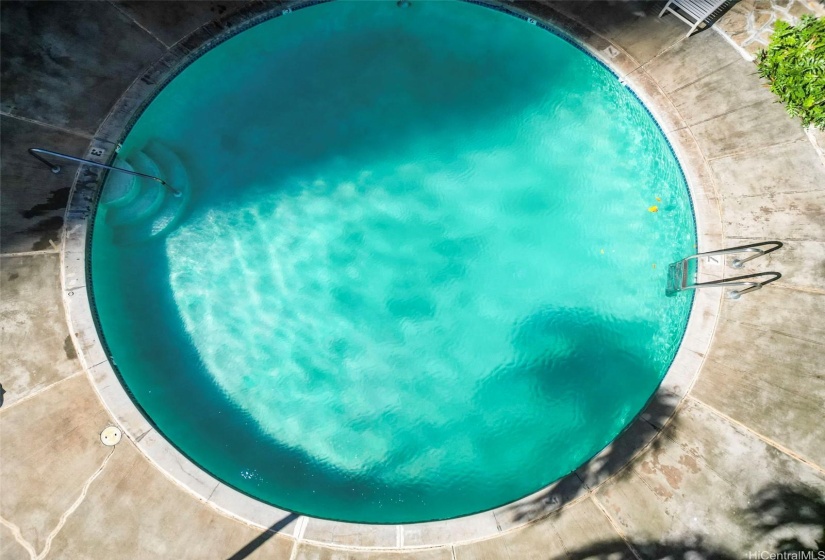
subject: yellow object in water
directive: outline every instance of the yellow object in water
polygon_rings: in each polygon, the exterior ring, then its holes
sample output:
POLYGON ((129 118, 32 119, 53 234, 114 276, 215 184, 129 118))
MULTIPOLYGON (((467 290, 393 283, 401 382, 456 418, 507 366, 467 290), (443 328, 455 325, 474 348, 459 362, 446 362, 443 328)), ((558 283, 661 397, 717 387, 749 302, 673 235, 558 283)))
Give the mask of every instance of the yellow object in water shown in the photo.
POLYGON ((648 208, 649 212, 654 212, 652 213, 658 212, 658 206, 654 205, 648 208))
POLYGON ((656 201, 659 202, 661 202, 661 198, 660 197, 656 197, 656 201))

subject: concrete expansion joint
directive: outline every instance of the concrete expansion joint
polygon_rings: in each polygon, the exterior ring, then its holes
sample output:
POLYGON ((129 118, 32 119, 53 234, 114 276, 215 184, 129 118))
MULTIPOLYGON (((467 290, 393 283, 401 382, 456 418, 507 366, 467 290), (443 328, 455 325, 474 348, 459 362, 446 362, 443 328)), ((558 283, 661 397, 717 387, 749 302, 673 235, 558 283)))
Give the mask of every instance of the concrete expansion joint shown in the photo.
POLYGON ((29 257, 45 255, 51 255, 59 253, 61 249, 49 249, 36 251, 20 252, 14 252, 0 253, 0 258, 7 257, 29 257))
POLYGON ((643 560, 640 554, 628 539, 624 532, 615 519, 611 516, 607 510, 594 494, 591 499, 595 506, 600 510, 616 533, 621 539, 637 560, 643 560))
POLYGON ((825 295, 825 289, 819 288, 812 286, 804 286, 792 285, 779 281, 772 284, 772 287, 782 289, 815 294, 825 295))
MULTIPOLYGON (((723 159, 727 159, 742 155, 751 154, 767 151, 769 152, 774 151, 778 148, 799 142, 800 138, 791 138, 793 139, 778 142, 765 146, 761 146, 743 150, 737 150, 723 153, 722 155, 706 158, 709 162, 723 159)), ((739 109, 753 106, 754 104, 740 107, 739 109)))
MULTIPOLYGON (((759 104, 764 103, 764 100, 760 100, 749 103, 743 104, 728 112, 721 115, 715 115, 702 120, 696 121, 689 126, 697 126, 714 120, 724 116, 738 113, 742 111, 750 108, 759 104)), ((726 153, 724 157, 729 157, 734 154, 726 153)))
POLYGON ((695 85, 700 81, 708 77, 721 72, 725 70, 738 61, 734 60, 729 62, 710 72, 703 74, 699 75, 696 79, 689 81, 682 85, 669 92, 668 95, 671 95, 691 87, 695 85))
POLYGON ((59 385, 65 382, 85 373, 85 370, 81 369, 61 379, 39 389, 10 404, 2 406, 0 409, 0 415, 4 415, 8 410, 16 407, 22 403, 26 402, 59 385))
POLYGON ((766 334, 773 333, 795 340, 807 342, 814 344, 824 344, 820 341, 813 338, 806 338, 802 336, 795 335, 788 332, 784 332, 775 328, 766 327, 765 325, 758 322, 753 322, 731 319, 726 319, 727 322, 742 325, 766 334))
POLYGON ((162 45, 165 49, 169 49, 171 45, 168 45, 165 43, 147 28, 140 23, 133 17, 122 9, 116 2, 109 1, 108 3, 116 9, 132 23, 146 33, 153 39, 162 45))
POLYGON ((620 81, 623 85, 627 85, 626 83, 626 79, 631 77, 638 73, 647 74, 644 70, 644 65, 642 64, 637 66, 630 71, 626 73, 620 77, 620 81))
MULTIPOLYGON (((763 235, 757 236, 732 235, 733 238, 738 240, 759 241, 765 240, 767 238, 763 235)), ((784 236, 781 238, 783 242, 801 242, 808 241, 810 240, 804 237, 788 236, 784 236)), ((770 285, 776 285, 774 283, 770 285)))
POLYGON ((683 36, 671 44, 667 46, 660 51, 655 54, 651 59, 643 64, 641 65, 643 66, 647 65, 650 61, 658 59, 662 55, 667 53, 687 39, 689 37, 683 36))
MULTIPOLYGON (((718 202, 719 198, 719 190, 716 179, 712 173, 709 173, 709 181, 712 188, 714 199, 716 200, 715 207, 722 237, 725 238, 724 223, 721 219, 721 209, 718 202)), ((696 151, 705 167, 710 169, 710 159, 708 159, 702 150, 698 148, 698 143, 691 127, 686 124, 684 128, 690 137, 691 141, 697 146, 696 151)), ((679 115, 679 111, 674 108, 679 115)), ((690 196, 694 196, 692 192, 690 196)))
POLYGON ((752 428, 738 421, 692 395, 688 394, 686 397, 721 418, 745 431, 781 453, 795 460, 804 464, 817 472, 821 475, 825 475, 825 467, 818 465, 811 460, 793 451, 772 439, 758 432, 752 428))
MULTIPOLYGON (((637 65, 632 70, 621 75, 619 75, 619 80, 622 85, 627 85, 626 80, 632 75, 639 71, 643 72, 642 65, 635 61, 637 65)), ((625 53, 621 53, 629 57, 631 57, 625 53)))
MULTIPOLYGON (((821 192, 821 189, 817 188, 809 188, 811 189, 797 190, 788 190, 776 191, 775 194, 788 195, 794 195, 821 192)), ((765 195, 761 193, 755 194, 738 194, 727 196, 723 195, 719 198, 728 199, 764 199, 765 195)))
POLYGON ((48 128, 76 136, 86 139, 91 139, 93 135, 82 131, 60 127, 60 126, 33 119, 14 114, 4 111, 0 111, 0 115, 9 118, 11 118, 48 128))
MULTIPOLYGON (((639 66, 643 69, 647 66, 652 62, 670 51, 675 47, 683 42, 687 37, 683 37, 678 40, 665 48, 652 57, 652 58, 639 66)), ((697 80, 701 78, 697 78, 697 80)))
POLYGON ((307 516, 301 516, 297 521, 293 536, 293 544, 290 556, 290 560, 295 560, 297 556, 299 544, 304 540, 304 536, 308 520, 307 516))

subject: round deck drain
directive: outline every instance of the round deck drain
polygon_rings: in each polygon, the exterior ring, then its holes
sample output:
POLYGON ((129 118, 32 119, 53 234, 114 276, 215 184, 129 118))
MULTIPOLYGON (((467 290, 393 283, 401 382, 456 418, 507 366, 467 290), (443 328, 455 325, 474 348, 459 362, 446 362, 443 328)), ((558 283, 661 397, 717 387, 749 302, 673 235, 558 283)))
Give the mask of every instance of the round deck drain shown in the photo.
POLYGON ((121 439, 122 435, 121 430, 114 426, 110 426, 101 431, 100 438, 103 444, 107 446, 113 446, 119 443, 121 439))

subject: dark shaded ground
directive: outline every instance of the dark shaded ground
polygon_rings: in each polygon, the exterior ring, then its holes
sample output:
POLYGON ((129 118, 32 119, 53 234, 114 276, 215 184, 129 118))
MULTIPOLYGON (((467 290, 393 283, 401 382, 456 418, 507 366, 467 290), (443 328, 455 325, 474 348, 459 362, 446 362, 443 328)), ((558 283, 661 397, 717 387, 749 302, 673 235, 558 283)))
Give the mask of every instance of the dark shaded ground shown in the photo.
MULTIPOLYGON (((757 494, 751 510, 746 513, 745 520, 754 530, 754 534, 770 539, 775 539, 776 545, 774 550, 763 551, 769 553, 785 552, 790 553, 804 551, 815 554, 809 558, 817 558, 816 553, 825 550, 825 501, 818 492, 806 486, 776 483, 762 488, 757 494), (814 542, 805 542, 800 535, 812 532, 817 535, 814 542)), ((761 550, 742 551, 734 554, 697 536, 680 541, 666 540, 653 542, 616 539, 602 542, 586 548, 568 551, 566 558, 573 560, 635 558, 627 553, 628 544, 642 558, 678 560, 716 559, 729 560, 748 558, 748 552, 760 554, 761 550)))
POLYGON ((297 514, 292 513, 275 523, 259 536, 251 541, 237 552, 226 560, 242 560, 248 557, 267 541, 273 537, 283 528, 287 526, 293 521, 299 517, 297 514))

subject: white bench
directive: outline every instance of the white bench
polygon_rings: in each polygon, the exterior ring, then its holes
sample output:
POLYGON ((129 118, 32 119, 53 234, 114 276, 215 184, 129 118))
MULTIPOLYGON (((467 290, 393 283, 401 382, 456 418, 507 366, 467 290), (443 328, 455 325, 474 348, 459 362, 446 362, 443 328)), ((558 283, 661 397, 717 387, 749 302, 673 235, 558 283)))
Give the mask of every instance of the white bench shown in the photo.
POLYGON ((692 26, 686 36, 690 36, 710 15, 729 0, 668 0, 665 6, 660 13, 658 17, 662 17, 666 12, 670 12, 687 24, 692 26), (674 9, 674 7, 679 9, 686 15, 684 16, 674 9), (684 17, 686 16, 693 19, 693 21, 684 17))

